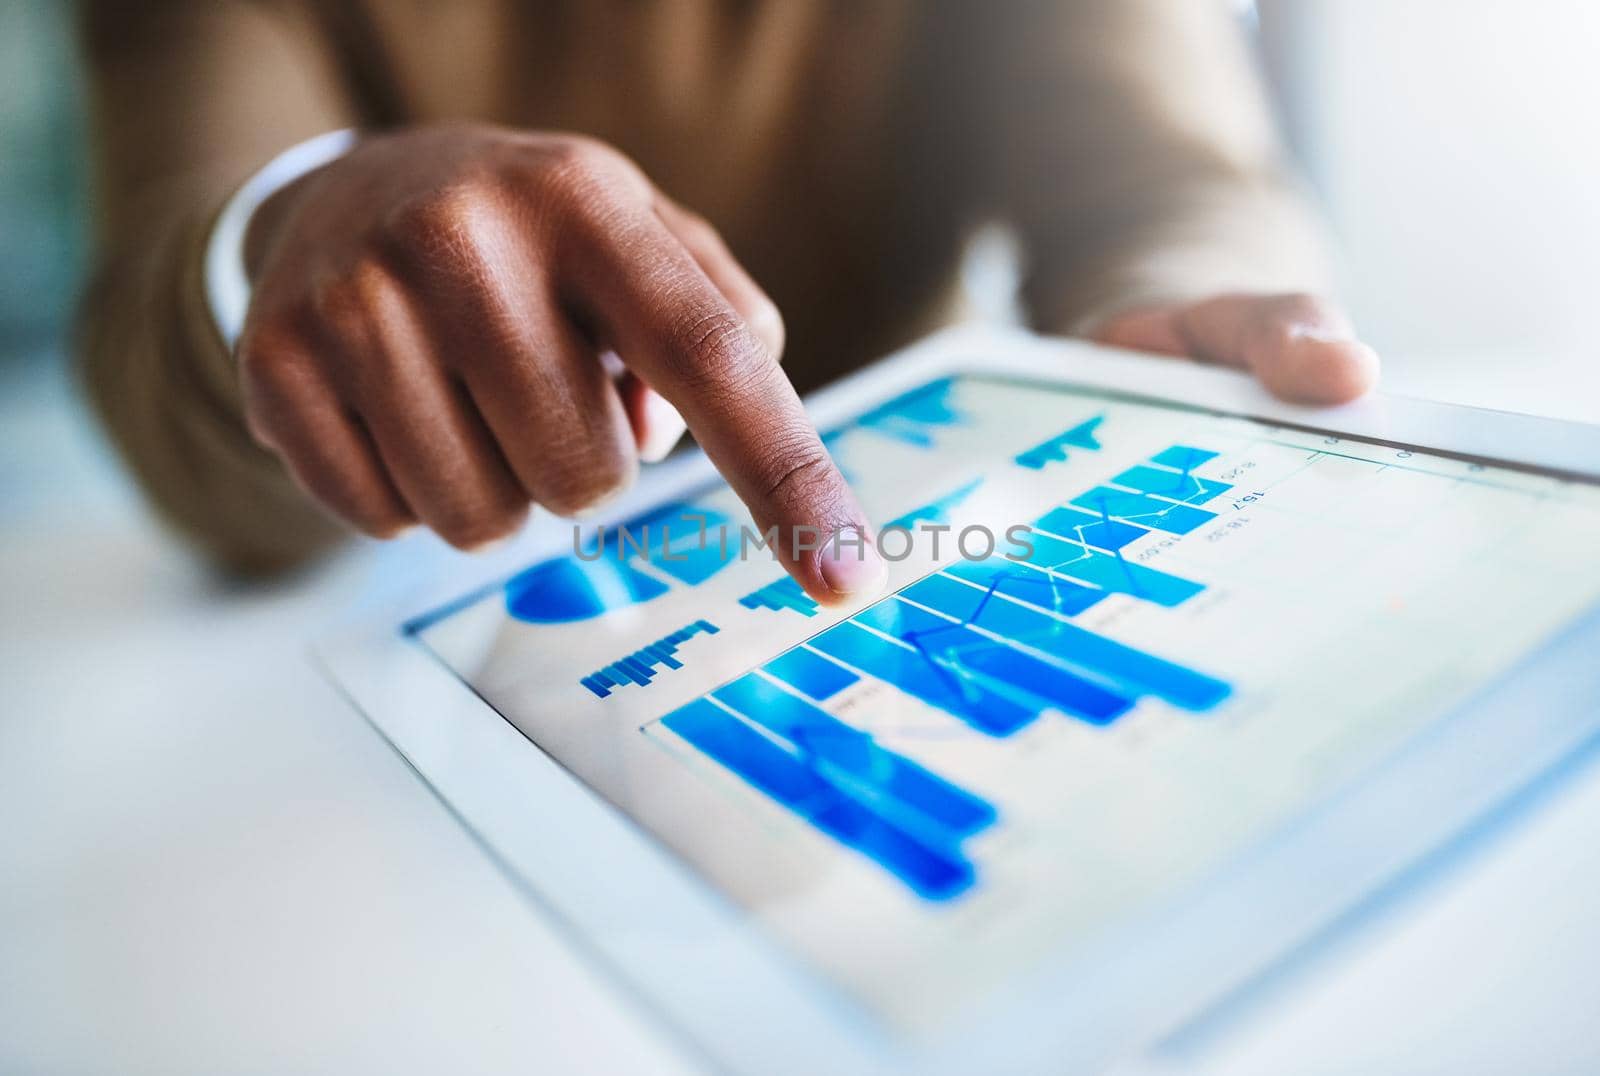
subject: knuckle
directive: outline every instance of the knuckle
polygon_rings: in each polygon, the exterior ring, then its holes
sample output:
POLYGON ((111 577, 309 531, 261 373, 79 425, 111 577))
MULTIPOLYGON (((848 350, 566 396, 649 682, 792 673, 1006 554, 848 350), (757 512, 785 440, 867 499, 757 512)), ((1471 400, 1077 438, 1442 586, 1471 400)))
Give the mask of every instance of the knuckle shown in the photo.
POLYGON ((253 434, 266 417, 278 409, 297 381, 306 378, 312 353, 305 345, 303 334, 287 325, 285 320, 261 319, 248 327, 238 349, 237 364, 248 417, 251 421, 253 434))
POLYGON ((373 323, 390 302, 397 287, 395 276, 384 258, 378 255, 366 255, 357 259, 350 269, 317 289, 313 301, 317 319, 324 328, 343 340, 363 342, 370 336, 373 323))
POLYGON ((772 454, 762 463, 761 485, 768 501, 811 503, 831 488, 834 465, 822 445, 813 438, 794 438, 795 442, 772 454))
POLYGON ((237 362, 242 372, 249 378, 271 377, 286 364, 293 362, 300 349, 300 334, 287 323, 292 319, 273 316, 263 316, 251 320, 247 325, 238 345, 237 362))
POLYGON ((549 181, 580 189, 599 183, 605 184, 628 180, 636 169, 630 160, 618 150, 596 139, 580 136, 563 136, 551 140, 542 156, 542 171, 549 181))
POLYGON ((464 258, 473 261, 477 238, 500 215, 505 197, 503 186, 498 177, 474 170, 459 176, 450 182, 404 203, 392 212, 384 230, 386 249, 406 263, 421 261, 424 265, 457 264, 464 258))
POLYGON ((528 185, 540 192, 538 213, 553 213, 557 235, 573 229, 575 239, 590 241, 621 226, 647 204, 651 187, 641 170, 620 152, 591 138, 560 138, 534 160, 528 185))
POLYGON ((685 323, 677 335, 679 344, 673 351, 682 368, 676 372, 694 388, 724 392, 746 390, 765 374, 770 364, 765 362, 765 347, 740 317, 730 311, 718 310, 697 317, 685 323))

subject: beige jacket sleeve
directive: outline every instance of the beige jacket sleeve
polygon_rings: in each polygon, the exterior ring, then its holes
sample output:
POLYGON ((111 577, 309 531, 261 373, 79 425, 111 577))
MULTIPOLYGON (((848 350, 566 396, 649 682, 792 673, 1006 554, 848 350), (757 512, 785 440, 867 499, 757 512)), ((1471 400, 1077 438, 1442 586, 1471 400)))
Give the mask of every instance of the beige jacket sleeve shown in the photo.
POLYGON ((292 5, 210 1, 137 3, 106 0, 86 5, 82 18, 96 138, 96 185, 100 255, 80 312, 78 347, 89 394, 111 437, 162 517, 223 565, 245 572, 271 571, 300 561, 342 533, 293 484, 277 459, 253 443, 246 430, 238 379, 206 305, 201 282, 202 251, 211 221, 233 189, 284 147, 355 121, 315 25, 292 5))
POLYGON ((1044 31, 1014 45, 1016 57, 1004 75, 999 117, 1003 210, 1019 231, 1026 261, 1023 298, 1033 324, 1049 332, 1084 332, 1109 313, 1151 303, 1192 299, 1234 291, 1327 290, 1329 277, 1322 232, 1283 156, 1236 7, 1225 0, 1075 0, 1054 5, 1044 31))

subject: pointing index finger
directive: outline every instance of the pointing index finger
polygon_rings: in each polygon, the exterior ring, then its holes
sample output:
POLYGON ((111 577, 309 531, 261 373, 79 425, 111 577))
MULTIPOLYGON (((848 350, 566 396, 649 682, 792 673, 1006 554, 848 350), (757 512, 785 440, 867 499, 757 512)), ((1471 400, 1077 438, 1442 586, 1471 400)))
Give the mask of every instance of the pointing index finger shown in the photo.
POLYGON ((774 355, 700 268, 693 256, 653 212, 638 212, 621 222, 617 213, 606 214, 603 227, 583 229, 581 245, 563 257, 570 301, 596 320, 625 362, 679 410, 703 448, 748 508, 763 534, 776 529, 775 552, 784 566, 811 596, 826 602, 846 601, 874 592, 882 587, 887 570, 871 544, 867 522, 851 490, 832 460, 774 355))

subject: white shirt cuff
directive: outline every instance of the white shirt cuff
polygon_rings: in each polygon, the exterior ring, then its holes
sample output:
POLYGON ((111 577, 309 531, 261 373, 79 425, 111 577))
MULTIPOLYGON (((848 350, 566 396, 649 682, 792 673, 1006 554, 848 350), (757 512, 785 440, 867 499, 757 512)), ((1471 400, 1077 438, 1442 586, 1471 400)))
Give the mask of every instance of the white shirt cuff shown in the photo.
POLYGON ((344 129, 324 133, 286 149, 248 179, 228 200, 212 227, 204 253, 203 276, 208 306, 220 335, 230 350, 236 346, 250 304, 252 289, 244 264, 244 242, 254 211, 270 197, 299 178, 349 152, 359 136, 354 129, 344 129))

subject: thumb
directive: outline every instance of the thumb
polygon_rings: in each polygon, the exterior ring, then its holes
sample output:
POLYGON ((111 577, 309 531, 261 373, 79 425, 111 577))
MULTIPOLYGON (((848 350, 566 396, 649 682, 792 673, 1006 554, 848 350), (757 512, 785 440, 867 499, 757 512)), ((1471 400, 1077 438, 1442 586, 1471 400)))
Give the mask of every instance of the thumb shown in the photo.
POLYGON ((1380 363, 1375 352, 1357 339, 1346 316, 1329 301, 1305 294, 1229 295, 1199 302, 1131 311, 1108 320, 1094 335, 1102 343, 1188 357, 1250 370, 1270 392, 1288 401, 1318 404, 1336 404, 1355 399, 1376 385, 1380 363))

